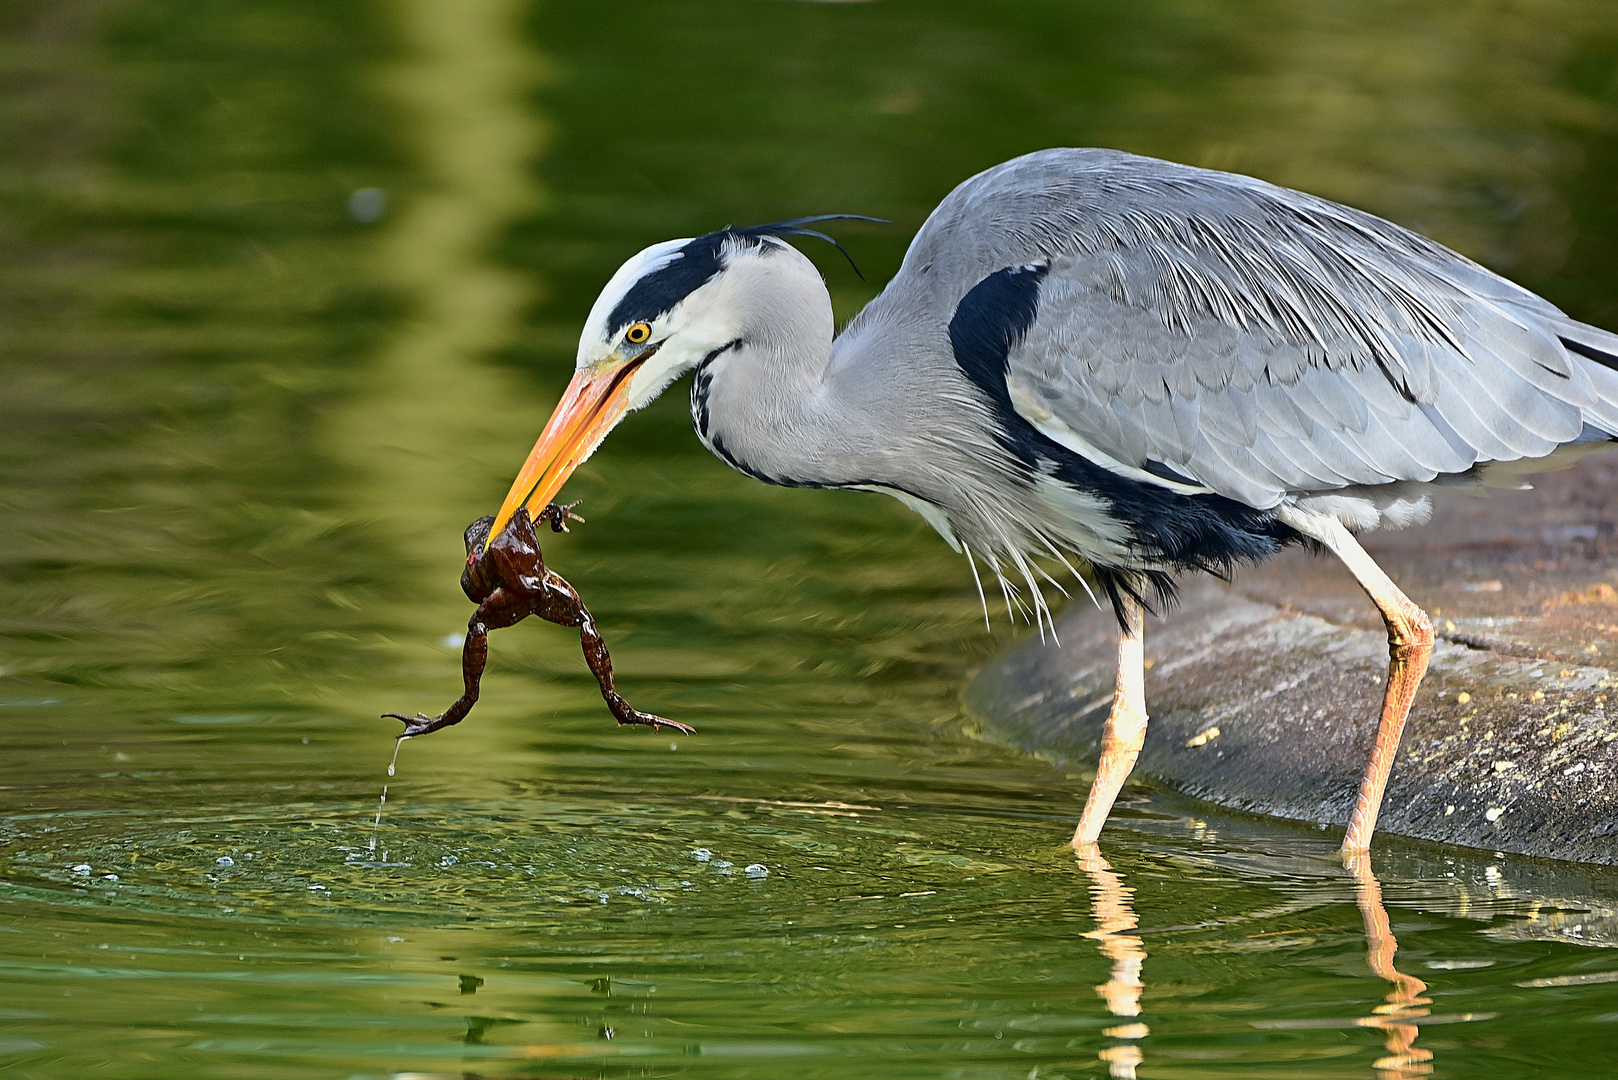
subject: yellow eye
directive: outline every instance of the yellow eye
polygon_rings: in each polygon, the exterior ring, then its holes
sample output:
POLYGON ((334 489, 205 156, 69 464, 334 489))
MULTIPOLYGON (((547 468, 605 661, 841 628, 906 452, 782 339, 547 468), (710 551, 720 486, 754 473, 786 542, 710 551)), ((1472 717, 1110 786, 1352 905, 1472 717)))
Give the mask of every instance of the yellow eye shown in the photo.
POLYGON ((649 325, 643 322, 638 322, 629 327, 624 338, 631 344, 641 344, 646 342, 652 333, 649 325))

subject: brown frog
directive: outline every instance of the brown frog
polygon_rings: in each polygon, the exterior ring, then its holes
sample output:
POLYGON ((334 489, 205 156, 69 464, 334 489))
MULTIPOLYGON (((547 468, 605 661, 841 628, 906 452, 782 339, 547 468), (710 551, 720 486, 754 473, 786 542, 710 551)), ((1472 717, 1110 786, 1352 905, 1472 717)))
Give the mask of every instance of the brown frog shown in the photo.
MULTIPOLYGON (((469 622, 462 655, 464 693, 441 716, 382 714, 406 723, 400 739, 426 734, 462 721, 478 700, 481 677, 487 661, 487 631, 510 626, 533 614, 555 624, 579 628, 584 656, 598 683, 606 703, 619 724, 671 728, 691 735, 694 728, 634 709, 615 690, 611 660, 605 644, 575 589, 559 575, 545 567, 534 525, 526 509, 519 509, 493 543, 487 541, 494 517, 484 517, 470 524, 464 536, 468 557, 461 581, 464 593, 479 606, 469 622)), ((566 520, 581 520, 567 506, 547 505, 538 518, 557 532, 566 531, 566 520)))

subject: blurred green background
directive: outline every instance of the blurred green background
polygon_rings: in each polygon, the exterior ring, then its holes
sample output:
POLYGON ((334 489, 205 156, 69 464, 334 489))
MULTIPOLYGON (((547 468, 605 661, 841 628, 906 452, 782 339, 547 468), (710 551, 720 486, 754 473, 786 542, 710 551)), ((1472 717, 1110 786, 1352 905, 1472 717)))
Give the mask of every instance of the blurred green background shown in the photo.
MULTIPOLYGON (((640 246, 721 226, 831 211, 881 215, 893 226, 839 225, 867 278, 814 245, 841 319, 876 293, 932 205, 967 175, 1048 145, 1101 145, 1253 174, 1390 216, 1538 290, 1579 318, 1618 329, 1618 21, 1610 0, 1222 2, 619 0, 587 5, 510 0, 7 0, 0 20, 0 1065, 20 1076, 325 1075, 482 1071, 516 1075, 1084 1076, 1120 1070, 1096 985, 1108 977, 1087 877, 1063 849, 1085 780, 978 740, 958 697, 971 668, 1010 639, 1003 620, 985 635, 967 567, 895 503, 873 496, 770 489, 726 470, 695 442, 680 392, 624 424, 568 487, 590 522, 546 551, 593 606, 633 703, 698 726, 691 741, 613 729, 567 631, 528 625, 496 636, 484 701, 466 725, 405 748, 381 826, 372 828, 395 711, 441 710, 458 690, 460 529, 499 501, 570 371, 579 327, 601 283, 640 246), (736 873, 692 860, 704 845, 736 873)), ((1254 821, 1213 829, 1190 805, 1138 792, 1110 852, 1152 937, 1141 1076, 1391 1075, 1380 1032, 1355 1028, 1387 989, 1368 967, 1357 895, 1311 830, 1254 821), (1259 1029, 1249 1012, 1299 1023, 1259 1029)), ((1436 1013, 1474 1019, 1431 1037, 1436 1076, 1618 1074, 1618 998, 1607 961, 1546 928, 1538 868, 1411 849, 1389 894, 1405 951, 1431 957, 1436 1013)), ((1580 896, 1618 895, 1613 881, 1589 878, 1580 896)))

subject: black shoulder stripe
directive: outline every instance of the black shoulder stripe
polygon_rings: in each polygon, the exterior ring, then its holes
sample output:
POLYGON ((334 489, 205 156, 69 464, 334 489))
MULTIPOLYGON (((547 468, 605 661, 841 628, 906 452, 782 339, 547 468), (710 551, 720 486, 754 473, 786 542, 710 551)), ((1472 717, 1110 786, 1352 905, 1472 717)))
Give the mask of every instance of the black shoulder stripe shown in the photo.
MULTIPOLYGON (((991 400, 1008 434, 1019 433, 1022 426, 1010 400, 1007 376, 1010 349, 1024 337, 1037 315, 1040 285, 1049 267, 1040 264, 1001 269, 980 281, 961 300, 949 325, 949 337, 959 367, 991 400)), ((1007 446, 1027 463, 1033 464, 1029 446, 1007 446)))
MULTIPOLYGON (((1161 605, 1173 597, 1173 580, 1167 568, 1204 570, 1227 578, 1236 563, 1263 559, 1299 536, 1268 513, 1217 495, 1186 495, 1112 472, 1048 438, 1017 413, 1010 399, 1007 377, 1010 350, 1023 339, 1037 315, 1040 285, 1046 269, 1040 265, 1001 269, 978 283, 961 301, 948 329, 955 357, 964 374, 986 395, 998 424, 997 436, 1008 453, 1027 468, 1030 479, 1039 474, 1103 499, 1132 532, 1131 544, 1138 556, 1164 565, 1158 569, 1096 568, 1098 577, 1117 607, 1123 596, 1155 591, 1161 605)), ((1163 478, 1191 484, 1197 483, 1157 462, 1146 462, 1146 469, 1163 478)))

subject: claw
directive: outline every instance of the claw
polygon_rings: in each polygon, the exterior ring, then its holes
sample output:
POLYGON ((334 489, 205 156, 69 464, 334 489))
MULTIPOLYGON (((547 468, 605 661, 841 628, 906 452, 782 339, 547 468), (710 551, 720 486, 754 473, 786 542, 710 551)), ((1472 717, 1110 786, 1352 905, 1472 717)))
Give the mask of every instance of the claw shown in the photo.
POLYGON ((693 727, 651 714, 647 714, 631 709, 629 719, 619 719, 620 725, 643 725, 652 727, 654 731, 666 726, 687 735, 693 735, 697 732, 693 727))
POLYGON ((406 727, 396 738, 401 740, 433 732, 447 725, 444 716, 430 717, 419 713, 412 717, 394 713, 382 714, 382 718, 390 718, 399 720, 405 723, 406 727))

